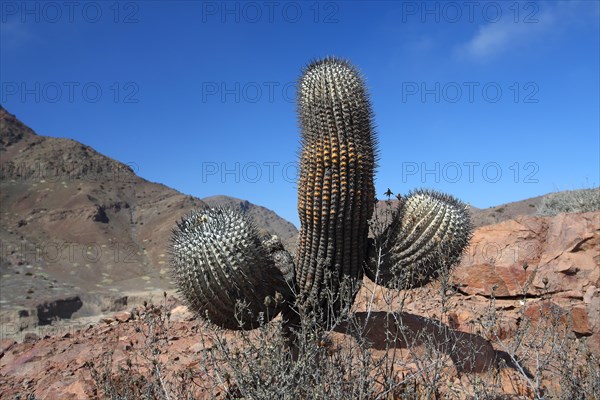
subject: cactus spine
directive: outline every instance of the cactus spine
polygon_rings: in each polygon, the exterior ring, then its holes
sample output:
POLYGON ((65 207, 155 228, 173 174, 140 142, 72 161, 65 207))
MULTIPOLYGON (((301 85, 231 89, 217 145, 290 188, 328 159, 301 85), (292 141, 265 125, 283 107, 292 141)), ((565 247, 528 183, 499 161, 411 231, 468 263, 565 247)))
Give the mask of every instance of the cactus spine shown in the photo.
POLYGON ((344 280, 358 281, 362 278, 364 262, 367 250, 368 222, 373 212, 375 196, 373 178, 375 166, 373 116, 367 92, 361 76, 355 68, 347 62, 336 58, 327 58, 309 64, 304 70, 298 84, 298 110, 302 144, 298 190, 298 212, 301 225, 295 267, 297 288, 299 292, 300 302, 309 302, 314 311, 334 314, 320 316, 329 320, 335 317, 342 308, 352 303, 354 294, 340 296, 340 286, 344 280), (335 297, 334 304, 328 304, 328 296, 335 297))
MULTIPOLYGON (((289 297, 289 288, 281 271, 277 269, 275 261, 262 244, 254 226, 244 215, 229 209, 218 208, 194 211, 178 223, 171 240, 171 263, 173 267, 173 276, 180 292, 187 301, 190 308, 217 325, 227 329, 250 329, 258 326, 260 317, 265 323, 277 315, 285 297, 289 297)), ((269 247, 280 250, 276 243, 272 243, 269 247)))
POLYGON ((391 224, 380 234, 375 239, 370 251, 365 270, 366 275, 373 281, 388 288, 407 289, 424 285, 458 262, 471 237, 471 222, 465 204, 451 196, 430 190, 418 190, 404 198, 400 198, 399 207, 392 218, 391 224))

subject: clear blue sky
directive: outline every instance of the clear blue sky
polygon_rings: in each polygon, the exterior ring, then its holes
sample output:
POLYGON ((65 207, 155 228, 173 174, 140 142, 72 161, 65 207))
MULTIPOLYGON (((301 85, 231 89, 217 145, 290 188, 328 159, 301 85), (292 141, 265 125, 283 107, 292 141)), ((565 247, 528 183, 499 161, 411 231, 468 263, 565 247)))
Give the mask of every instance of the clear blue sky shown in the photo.
POLYGON ((400 194, 421 186, 448 192, 477 207, 487 207, 559 190, 596 186, 600 183, 599 68, 599 1, 570 2, 419 2, 231 2, 153 1, 41 2, 1 1, 1 104, 40 134, 76 139, 119 161, 131 164, 140 176, 201 198, 221 193, 269 207, 297 225, 295 176, 299 134, 295 111, 293 85, 302 66, 312 59, 332 54, 352 60, 366 76, 376 118, 381 155, 375 183, 380 198, 388 187, 400 194))

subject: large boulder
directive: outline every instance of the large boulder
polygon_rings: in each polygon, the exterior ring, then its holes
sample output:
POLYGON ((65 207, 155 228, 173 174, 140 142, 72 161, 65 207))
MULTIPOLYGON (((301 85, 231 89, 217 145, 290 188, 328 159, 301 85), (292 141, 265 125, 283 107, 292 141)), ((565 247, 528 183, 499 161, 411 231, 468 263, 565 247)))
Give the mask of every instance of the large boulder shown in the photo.
POLYGON ((527 309, 525 315, 535 322, 542 316, 554 311, 561 315, 560 320, 568 324, 575 334, 590 337, 588 342, 592 348, 600 350, 600 212, 561 214, 550 217, 523 216, 497 224, 481 227, 475 231, 469 250, 453 273, 452 279, 462 293, 472 296, 494 297, 500 301, 517 300, 527 296, 527 309))

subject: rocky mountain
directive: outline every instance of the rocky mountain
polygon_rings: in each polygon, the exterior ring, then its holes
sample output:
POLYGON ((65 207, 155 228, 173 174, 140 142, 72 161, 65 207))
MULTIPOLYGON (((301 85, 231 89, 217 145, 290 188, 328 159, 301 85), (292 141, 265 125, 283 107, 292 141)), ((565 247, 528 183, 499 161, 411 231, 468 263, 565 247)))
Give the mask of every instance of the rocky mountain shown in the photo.
POLYGON ((551 194, 545 194, 547 195, 540 196, 487 208, 482 208, 470 207, 470 211, 473 224, 476 227, 495 224, 512 219, 518 216, 531 216, 536 215, 545 198, 551 194))
MULTIPOLYGON (((168 270, 168 241, 174 222, 193 208, 206 206, 205 202, 178 192, 165 186, 142 179, 129 166, 98 153, 90 147, 73 140, 38 135, 4 108, 0 108, 0 273, 1 279, 0 302, 3 321, 16 319, 24 326, 36 323, 46 323, 54 316, 66 317, 93 314, 108 309, 121 307, 133 293, 172 289, 168 270)), ((210 202, 237 203, 254 217, 257 226, 290 242, 295 233, 295 227, 269 210, 237 199, 216 196, 210 202)))

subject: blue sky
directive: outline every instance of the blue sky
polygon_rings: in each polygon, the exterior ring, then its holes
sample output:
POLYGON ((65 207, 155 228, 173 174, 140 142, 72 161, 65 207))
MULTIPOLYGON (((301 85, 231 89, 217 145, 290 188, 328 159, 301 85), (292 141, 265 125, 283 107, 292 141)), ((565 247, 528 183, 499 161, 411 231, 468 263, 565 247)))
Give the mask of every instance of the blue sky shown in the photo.
POLYGON ((303 64, 329 54, 350 59, 365 75, 375 113, 380 159, 375 182, 379 197, 389 188, 400 194, 422 186, 448 192, 477 207, 487 207, 561 190, 595 186, 600 183, 599 3, 595 1, 573 2, 461 2, 408 1, 400 2, 287 2, 153 1, 39 2, 1 1, 0 103, 41 135, 76 139, 115 159, 131 165, 141 177, 198 197, 225 194, 266 206, 297 225, 295 180, 300 139, 294 104, 294 85, 303 64))

